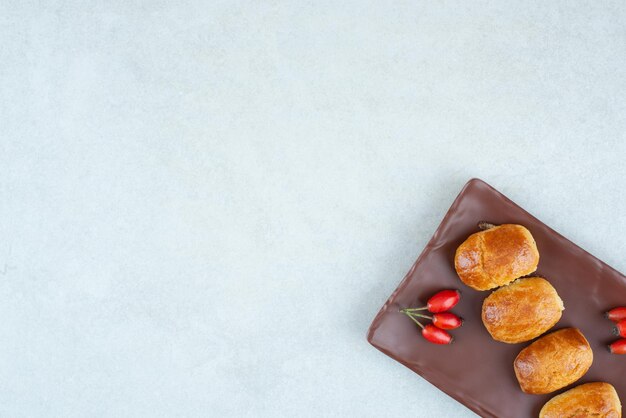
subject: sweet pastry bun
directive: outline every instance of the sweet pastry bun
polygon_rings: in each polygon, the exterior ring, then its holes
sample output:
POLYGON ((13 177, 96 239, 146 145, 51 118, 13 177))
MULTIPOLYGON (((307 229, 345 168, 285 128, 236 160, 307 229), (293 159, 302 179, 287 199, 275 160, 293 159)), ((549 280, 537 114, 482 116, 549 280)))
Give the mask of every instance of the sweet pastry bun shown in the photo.
POLYGON ((523 392, 530 394, 546 394, 555 391, 575 382, 583 376, 591 366, 593 361, 593 352, 588 342, 580 330, 573 328, 566 328, 548 334, 540 338, 521 351, 514 361, 514 371, 523 392))
POLYGON ((564 308, 563 303, 556 290, 548 281, 540 277, 531 277, 519 279, 494 291, 484 301, 482 307, 482 320, 487 330, 495 340, 512 344, 529 341, 543 334, 555 325, 560 319, 564 308))
POLYGON ((539 418, 559 418, 582 417, 613 418, 621 418, 622 414, 622 409, 620 400, 614 387, 610 384, 602 382, 594 382, 580 385, 561 394, 554 397, 544 405, 540 412, 539 418))
POLYGON ((530 232, 524 226, 512 224, 503 224, 471 235, 457 248, 455 256, 455 269, 462 282, 477 290, 489 290, 507 284, 520 277, 530 274, 536 270, 539 260, 539 255, 536 244, 530 232))

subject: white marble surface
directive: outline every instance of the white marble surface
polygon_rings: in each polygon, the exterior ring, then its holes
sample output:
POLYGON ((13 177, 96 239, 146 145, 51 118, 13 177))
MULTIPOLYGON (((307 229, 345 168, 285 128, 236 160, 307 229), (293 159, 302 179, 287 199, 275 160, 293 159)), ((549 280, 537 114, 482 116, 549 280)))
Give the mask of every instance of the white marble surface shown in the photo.
POLYGON ((621 271, 625 271, 626 43, 626 7, 622 1, 458 2, 151 1, 51 2, 0 0, 0 417, 471 417, 472 413, 366 343, 364 334, 372 318, 418 255, 464 182, 480 176, 568 237, 621 271))

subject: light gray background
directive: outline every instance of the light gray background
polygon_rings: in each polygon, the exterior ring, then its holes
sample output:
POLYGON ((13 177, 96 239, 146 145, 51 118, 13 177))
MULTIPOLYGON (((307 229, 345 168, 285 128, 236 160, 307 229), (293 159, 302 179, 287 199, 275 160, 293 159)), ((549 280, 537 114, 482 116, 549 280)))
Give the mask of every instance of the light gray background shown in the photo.
POLYGON ((626 7, 623 1, 560 2, 344 1, 306 2, 174 1, 50 2, 0 0, 0 417, 288 417, 471 417, 469 411, 366 343, 365 333, 370 321, 418 255, 463 184, 471 177, 483 178, 551 226, 619 270, 625 271, 626 37, 626 7))

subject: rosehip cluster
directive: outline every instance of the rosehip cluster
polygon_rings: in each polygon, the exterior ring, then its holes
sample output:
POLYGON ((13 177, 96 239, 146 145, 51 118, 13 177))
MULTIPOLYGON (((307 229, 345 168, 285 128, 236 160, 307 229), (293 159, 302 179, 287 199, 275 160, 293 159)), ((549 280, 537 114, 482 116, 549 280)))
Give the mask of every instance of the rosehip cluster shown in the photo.
POLYGON ((608 319, 617 323, 613 329, 613 333, 622 338, 607 346, 609 350, 612 354, 626 354, 626 307, 620 307, 612 309, 605 314, 608 319))
POLYGON ((453 337, 445 330, 450 330, 458 328, 463 324, 463 319, 448 311, 453 308, 460 300, 460 292, 457 290, 442 290, 431 297, 427 302, 427 306, 419 308, 406 308, 399 311, 406 315, 412 320, 421 328, 423 337, 430 342, 436 344, 449 344, 453 342, 453 337), (431 320, 432 324, 423 325, 418 319, 423 318, 431 320), (434 314, 432 316, 424 315, 418 312, 426 310, 434 314))

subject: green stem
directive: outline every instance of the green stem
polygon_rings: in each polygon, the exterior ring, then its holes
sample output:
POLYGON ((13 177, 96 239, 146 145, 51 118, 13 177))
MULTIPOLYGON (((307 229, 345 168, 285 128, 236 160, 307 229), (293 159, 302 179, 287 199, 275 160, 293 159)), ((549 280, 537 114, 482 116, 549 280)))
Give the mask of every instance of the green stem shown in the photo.
POLYGON ((416 316, 427 319, 432 320, 433 320, 433 317, 417 313, 411 312, 410 311, 406 313, 413 316, 416 316))
POLYGON ((424 329, 424 326, 416 319, 409 313, 404 311, 400 311, 406 315, 421 328, 424 329))
POLYGON ((419 311, 426 310, 429 308, 427 307, 423 307, 419 308, 406 308, 402 310, 404 311, 419 311))

